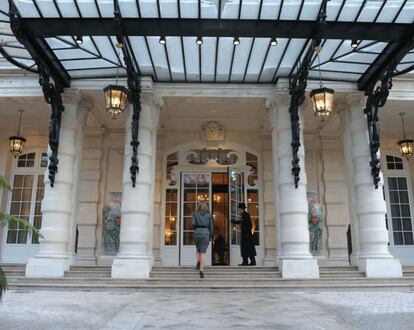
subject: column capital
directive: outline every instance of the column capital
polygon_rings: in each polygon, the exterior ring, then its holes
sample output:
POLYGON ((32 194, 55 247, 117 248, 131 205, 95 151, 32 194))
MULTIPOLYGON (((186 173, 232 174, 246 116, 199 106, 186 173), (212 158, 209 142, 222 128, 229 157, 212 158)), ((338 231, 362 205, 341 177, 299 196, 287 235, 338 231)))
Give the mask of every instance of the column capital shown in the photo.
POLYGON ((356 107, 358 107, 359 110, 362 110, 365 106, 365 98, 366 98, 363 92, 353 92, 346 95, 346 103, 349 109, 351 110, 355 108, 356 107))
POLYGON ((290 95, 287 93, 277 92, 275 95, 275 100, 278 107, 283 106, 289 107, 291 99, 290 95))
POLYGON ((141 92, 153 92, 154 90, 154 85, 153 81, 151 77, 146 76, 141 78, 140 82, 141 92))
POLYGON ((78 103, 82 98, 82 94, 79 89, 65 89, 63 94, 62 95, 62 101, 65 105, 65 103, 74 104, 78 103))
POLYGON ((140 100, 141 104, 149 105, 150 106, 154 105, 154 99, 155 95, 153 90, 148 90, 146 91, 142 91, 140 96, 140 100))
POLYGON ((163 98, 161 97, 156 97, 153 99, 153 103, 156 108, 161 111, 163 108, 165 104, 163 98))
POLYGON ((93 108, 93 101, 92 99, 88 97, 85 97, 81 99, 79 103, 79 107, 87 111, 91 111, 93 108))

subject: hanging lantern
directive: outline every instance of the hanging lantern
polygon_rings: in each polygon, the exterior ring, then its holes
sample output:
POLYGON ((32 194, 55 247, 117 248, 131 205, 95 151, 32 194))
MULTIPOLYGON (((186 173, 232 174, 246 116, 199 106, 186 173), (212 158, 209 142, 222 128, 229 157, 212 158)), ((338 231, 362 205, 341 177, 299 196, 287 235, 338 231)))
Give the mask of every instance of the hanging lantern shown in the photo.
MULTIPOLYGON (((104 88, 105 101, 106 105, 106 110, 108 114, 112 116, 113 119, 116 119, 119 115, 123 113, 127 105, 128 101, 128 92, 127 88, 118 85, 118 81, 119 67, 117 67, 116 80, 115 85, 109 85, 104 88)), ((123 44, 121 39, 119 39, 115 46, 119 49, 119 55, 121 52, 122 47, 123 49, 123 44)))
POLYGON ((123 113, 127 105, 128 99, 128 91, 125 87, 117 85, 109 85, 104 88, 104 92, 106 105, 106 110, 108 114, 112 116, 113 119, 115 119, 122 113, 123 113))
POLYGON ((10 136, 9 139, 9 149, 11 154, 16 158, 23 152, 23 148, 26 141, 24 137, 20 135, 21 119, 22 114, 23 110, 19 110, 19 121, 17 134, 14 136, 10 136))
POLYGON ((401 116, 402 121, 403 135, 403 139, 400 140, 396 143, 399 145, 400 151, 402 157, 406 157, 406 158, 408 161, 413 154, 413 141, 412 139, 408 139, 406 138, 404 122, 404 117, 405 113, 403 112, 398 114, 401 116))
POLYGON ((313 109, 314 115, 319 117, 322 122, 326 122, 326 120, 333 111, 333 99, 334 90, 324 87, 323 86, 321 77, 320 60, 319 54, 321 50, 320 46, 314 48, 317 53, 318 62, 319 80, 320 88, 312 90, 310 93, 310 98, 312 99, 313 109))
POLYGON ((315 89, 310 92, 310 96, 312 100, 313 105, 313 109, 314 115, 319 117, 322 122, 326 122, 326 120, 333 111, 333 98, 334 90, 324 87, 320 87, 322 88, 315 89))

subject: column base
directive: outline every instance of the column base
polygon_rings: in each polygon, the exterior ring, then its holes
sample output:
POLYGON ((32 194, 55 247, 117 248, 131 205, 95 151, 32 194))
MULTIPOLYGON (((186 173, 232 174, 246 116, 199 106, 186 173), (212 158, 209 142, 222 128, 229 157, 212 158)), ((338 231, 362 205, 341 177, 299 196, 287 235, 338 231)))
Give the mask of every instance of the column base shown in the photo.
POLYGON ((366 278, 402 278, 402 267, 399 260, 394 258, 384 259, 369 259, 359 258, 359 270, 365 272, 366 278))
POLYGON ((319 279, 319 269, 318 264, 316 259, 297 259, 299 260, 291 259, 279 259, 278 262, 279 269, 282 275, 282 278, 287 279, 319 279))
POLYGON ((28 262, 26 265, 25 276, 28 277, 49 277, 47 278, 63 277, 65 271, 69 270, 70 266, 70 256, 54 257, 50 257, 42 256, 40 257, 35 257, 29 258, 28 262))
POLYGON ((118 256, 113 259, 111 274, 111 278, 132 279, 148 279, 150 272, 152 268, 152 257, 147 256, 137 257, 120 257, 118 256))

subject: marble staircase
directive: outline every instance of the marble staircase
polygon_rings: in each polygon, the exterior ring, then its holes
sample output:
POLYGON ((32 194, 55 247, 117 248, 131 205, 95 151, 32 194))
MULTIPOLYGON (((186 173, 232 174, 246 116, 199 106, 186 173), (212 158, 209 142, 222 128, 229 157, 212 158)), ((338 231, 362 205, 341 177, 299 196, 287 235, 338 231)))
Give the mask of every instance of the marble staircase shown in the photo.
POLYGON ((74 266, 61 278, 25 278, 25 265, 2 265, 8 278, 9 289, 78 290, 142 290, 168 289, 187 290, 254 290, 261 289, 284 290, 297 290, 301 291, 316 290, 414 290, 414 267, 405 267, 403 279, 368 279, 355 267, 320 267, 320 279, 313 280, 282 279, 280 273, 276 267, 209 267, 205 268, 205 279, 200 279, 197 271, 192 267, 154 267, 148 280, 112 279, 110 267, 98 267, 74 266))

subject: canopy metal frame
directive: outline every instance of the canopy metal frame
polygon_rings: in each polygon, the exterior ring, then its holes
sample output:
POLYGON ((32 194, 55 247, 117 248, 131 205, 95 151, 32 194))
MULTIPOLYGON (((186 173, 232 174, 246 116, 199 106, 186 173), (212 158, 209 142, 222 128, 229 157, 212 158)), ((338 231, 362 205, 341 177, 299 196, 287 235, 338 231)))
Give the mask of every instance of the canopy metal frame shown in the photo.
POLYGON ((186 44, 191 37, 215 38, 214 59, 214 74, 213 83, 223 82, 218 73, 220 41, 230 37, 251 38, 241 77, 234 77, 236 59, 241 53, 235 44, 231 49, 226 82, 248 83, 252 82, 248 75, 258 40, 269 39, 255 83, 276 83, 280 77, 289 78, 291 101, 290 110, 292 130, 292 172, 296 188, 300 178, 299 158, 297 154, 300 147, 299 107, 303 102, 308 79, 314 79, 312 72, 333 73, 355 78, 325 78, 324 80, 354 81, 367 96, 366 110, 371 150, 371 163, 374 185, 378 186, 379 161, 376 157, 379 146, 378 108, 384 105, 392 85, 392 77, 414 70, 414 20, 401 22, 400 18, 409 2, 403 0, 391 20, 384 22, 381 18, 387 8, 387 1, 383 1, 371 21, 361 19, 371 4, 364 0, 356 12, 353 20, 340 19, 347 9, 345 0, 340 6, 334 19, 327 19, 328 0, 321 0, 317 16, 313 19, 304 18, 306 3, 301 1, 294 19, 284 19, 286 4, 281 0, 273 19, 264 18, 264 1, 260 0, 257 17, 245 19, 243 12, 244 0, 239 0, 236 17, 223 17, 223 0, 218 0, 217 17, 203 16, 202 0, 198 0, 196 17, 187 17, 183 11, 184 4, 177 0, 176 17, 164 16, 160 0, 155 0, 156 14, 150 17, 144 13, 143 3, 136 0, 136 17, 123 16, 119 0, 114 0, 113 16, 109 17, 99 2, 95 0, 96 17, 84 17, 80 3, 74 1, 78 17, 67 17, 57 1, 50 2, 57 12, 57 17, 44 16, 39 0, 32 0, 35 12, 32 18, 22 15, 13 0, 9 0, 9 12, 0 8, 0 18, 9 19, 12 32, 20 44, 14 45, 0 45, 0 53, 13 64, 30 71, 39 73, 46 101, 52 105, 51 133, 50 144, 55 146, 51 160, 50 176, 57 171, 57 152, 58 140, 54 134, 59 134, 60 118, 63 107, 60 97, 64 89, 69 87, 75 72, 86 71, 105 72, 109 74, 86 75, 87 78, 109 78, 113 76, 108 70, 115 68, 124 70, 128 82, 129 98, 133 106, 131 145, 133 149, 131 176, 134 185, 138 171, 137 150, 139 145, 138 130, 140 107, 140 94, 139 77, 150 74, 154 81, 176 81, 174 68, 175 54, 166 44, 161 52, 167 66, 167 79, 156 63, 158 54, 154 54, 150 42, 151 37, 178 37, 183 69, 183 82, 206 82, 203 78, 203 52, 201 44, 197 48, 198 75, 190 75, 186 44), (266 70, 272 55, 270 40, 275 37, 286 39, 271 75, 266 70), (149 73, 141 62, 131 39, 137 37, 144 39, 144 51, 148 56, 151 68, 149 73), (333 42, 338 43, 321 63, 316 63, 315 47, 323 47, 333 42), (72 68, 66 64, 72 62, 87 62, 94 59, 102 61, 99 67, 72 68), (59 58, 57 51, 82 50, 87 56, 79 56, 59 58), (295 53, 289 72, 284 71, 292 45, 300 45, 300 51, 295 53), (75 36, 87 36, 93 45, 92 49, 76 44, 75 36), (343 51, 346 40, 359 40, 358 48, 343 51), (111 50, 105 55, 98 42, 102 38, 108 41, 111 50), (123 44, 123 58, 119 56, 114 46, 117 41, 123 44), (329 67, 331 63, 346 66, 343 70, 329 67), (51 39, 62 43, 61 47, 51 46, 51 39), (27 55, 11 55, 17 49, 23 53, 27 51, 27 55), (360 60, 351 57, 359 54, 363 55, 360 60), (373 60, 367 60, 370 55, 373 60), (51 95, 55 96, 53 103, 51 95))

